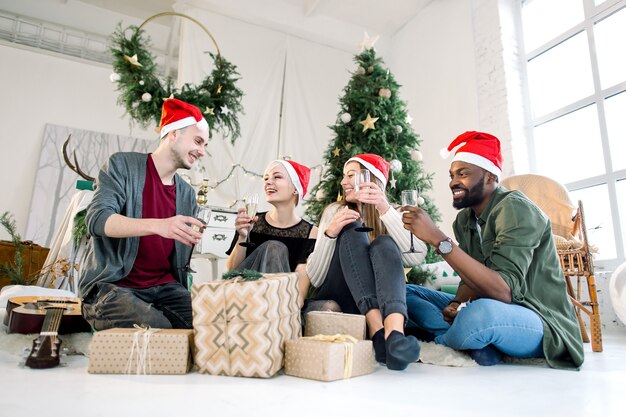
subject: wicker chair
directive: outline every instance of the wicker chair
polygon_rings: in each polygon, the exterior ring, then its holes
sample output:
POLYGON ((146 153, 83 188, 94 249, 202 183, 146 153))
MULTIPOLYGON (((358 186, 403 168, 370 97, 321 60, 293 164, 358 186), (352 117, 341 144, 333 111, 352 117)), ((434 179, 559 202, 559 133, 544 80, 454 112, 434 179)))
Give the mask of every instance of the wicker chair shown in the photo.
POLYGON ((593 260, 593 248, 588 241, 582 201, 578 201, 577 207, 572 204, 566 188, 557 182, 547 177, 533 174, 514 175, 501 181, 501 185, 508 189, 521 191, 532 201, 544 211, 551 221, 559 260, 564 273, 568 295, 574 305, 581 332, 583 342, 588 343, 590 339, 581 312, 589 316, 592 350, 596 352, 602 352, 602 331, 597 296, 593 260))

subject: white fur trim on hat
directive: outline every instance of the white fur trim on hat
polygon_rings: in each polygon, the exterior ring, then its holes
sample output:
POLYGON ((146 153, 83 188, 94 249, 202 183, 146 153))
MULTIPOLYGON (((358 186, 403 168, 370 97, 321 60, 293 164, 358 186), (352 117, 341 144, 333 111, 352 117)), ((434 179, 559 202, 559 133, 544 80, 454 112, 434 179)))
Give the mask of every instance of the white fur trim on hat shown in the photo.
POLYGON ((288 161, 284 160, 274 160, 270 166, 272 166, 276 163, 279 163, 284 166, 290 178, 292 183, 296 189, 299 197, 298 200, 297 205, 300 205, 300 203, 303 199, 303 189, 298 175, 294 168, 288 161))
POLYGON ((207 131, 208 129, 208 124, 205 118, 203 118, 198 122, 193 116, 189 116, 166 125, 161 128, 161 139, 170 132, 174 130, 181 129, 189 126, 196 125, 200 130, 207 131))
POLYGON ((356 161, 363 165, 366 168, 377 178, 381 181, 383 185, 386 185, 387 180, 383 174, 380 170, 370 163, 358 157, 351 157, 351 158, 347 160, 344 166, 350 162, 352 161, 356 161))
POLYGON ((453 159, 453 161, 460 161, 470 163, 474 165, 478 166, 486 170, 499 177, 500 177, 502 173, 501 169, 496 166, 492 161, 477 154, 465 152, 458 152, 453 159))

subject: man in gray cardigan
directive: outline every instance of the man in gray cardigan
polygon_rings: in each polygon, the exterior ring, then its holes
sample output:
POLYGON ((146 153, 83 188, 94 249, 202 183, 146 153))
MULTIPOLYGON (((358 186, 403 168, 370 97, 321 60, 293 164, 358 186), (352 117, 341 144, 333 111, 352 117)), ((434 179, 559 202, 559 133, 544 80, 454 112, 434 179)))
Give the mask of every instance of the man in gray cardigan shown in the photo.
POLYGON ((187 275, 184 268, 192 247, 201 239, 202 222, 193 217, 197 211, 194 189, 176 173, 177 169, 190 169, 196 161, 204 155, 208 137, 208 125, 198 108, 177 99, 167 99, 163 105, 160 133, 161 140, 156 150, 150 154, 128 152, 113 154, 99 172, 93 200, 87 211, 86 222, 91 236, 79 280, 79 296, 83 299, 82 312, 86 320, 97 330, 119 327, 131 327, 135 324, 146 325, 156 328, 192 328, 192 315, 190 294, 187 288, 187 275))

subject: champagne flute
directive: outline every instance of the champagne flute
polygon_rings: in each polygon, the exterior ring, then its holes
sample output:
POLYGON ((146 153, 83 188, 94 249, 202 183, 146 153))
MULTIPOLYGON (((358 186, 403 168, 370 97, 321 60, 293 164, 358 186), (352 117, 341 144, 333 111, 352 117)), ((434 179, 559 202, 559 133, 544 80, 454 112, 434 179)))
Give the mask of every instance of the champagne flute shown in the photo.
MULTIPOLYGON (((251 194, 246 196, 244 200, 246 210, 246 214, 251 218, 251 223, 253 223, 253 219, 256 214, 258 202, 258 194, 251 194)), ((251 248, 255 246, 254 242, 250 242, 251 227, 246 237, 246 241, 239 245, 247 248, 251 248)))
MULTIPOLYGON (((410 190, 403 190, 401 193, 401 198, 402 206, 418 206, 418 195, 417 190, 412 189, 410 190)), ((415 250, 414 245, 413 237, 413 233, 409 230, 410 236, 410 249, 402 253, 415 253, 420 252, 415 250)))
MULTIPOLYGON (((211 212, 210 208, 205 206, 201 206, 198 211, 196 215, 196 219, 203 223, 204 226, 200 227, 192 224, 192 229, 198 232, 203 233, 210 218, 211 212)), ((191 248, 186 264, 183 269, 183 272, 190 273, 197 273, 191 268, 190 264, 194 251, 198 251, 195 243, 191 248)), ((202 245, 202 241, 200 244, 202 245)))
MULTIPOLYGON (((370 171, 366 169, 361 169, 356 173, 355 178, 354 184, 355 188, 355 192, 358 192, 362 184, 370 182, 370 171)), ((373 228, 366 226, 365 221, 365 203, 359 202, 360 209, 362 222, 361 226, 353 229, 360 232, 369 232, 373 230, 373 228)))

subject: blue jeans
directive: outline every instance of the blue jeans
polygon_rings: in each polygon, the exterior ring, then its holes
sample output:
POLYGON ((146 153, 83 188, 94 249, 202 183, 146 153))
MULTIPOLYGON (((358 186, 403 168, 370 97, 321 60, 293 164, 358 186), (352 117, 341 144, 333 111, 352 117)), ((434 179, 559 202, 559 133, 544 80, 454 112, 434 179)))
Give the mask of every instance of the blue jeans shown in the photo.
POLYGON ((314 298, 318 300, 332 300, 338 303, 344 313, 359 314, 365 314, 372 309, 380 309, 383 318, 393 313, 401 313, 406 319, 407 313, 404 272, 400 249, 390 236, 386 235, 379 236, 370 243, 368 233, 355 231, 354 228, 361 225, 358 221, 345 226, 337 238, 336 247, 324 282, 317 291, 314 298))
POLYGON ((192 329, 192 312, 190 292, 178 282, 174 282, 145 289, 137 289, 121 287, 111 283, 103 283, 97 284, 97 292, 82 302, 82 312, 84 317, 95 330, 102 330, 116 327, 129 328, 135 324, 166 329, 173 328, 192 329))
POLYGON ((408 284, 407 289, 407 303, 409 319, 415 323, 418 327, 435 335, 435 342, 458 350, 481 349, 491 344, 506 355, 522 358, 544 357, 542 345, 543 339, 543 324, 539 316, 531 310, 516 304, 508 304, 496 300, 484 298, 469 302, 458 314, 451 325, 444 320, 442 311, 455 296, 420 286, 408 284))

